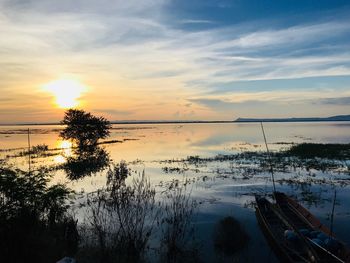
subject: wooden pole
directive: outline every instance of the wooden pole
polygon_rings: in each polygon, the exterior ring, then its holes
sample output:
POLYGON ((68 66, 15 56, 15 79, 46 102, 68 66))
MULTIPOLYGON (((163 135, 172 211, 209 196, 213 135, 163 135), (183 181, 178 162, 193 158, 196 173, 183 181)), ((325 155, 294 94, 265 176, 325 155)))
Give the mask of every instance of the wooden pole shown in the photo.
POLYGON ((263 124, 264 123, 260 122, 263 134, 265 144, 267 152, 269 162, 270 166, 270 170, 273 184, 274 195, 276 191, 275 182, 273 170, 272 160, 270 154, 270 152, 268 146, 266 137, 264 129, 263 124))
POLYGON ((331 218, 330 234, 331 238, 333 235, 333 225, 334 213, 336 201, 336 187, 334 191, 334 196, 332 209, 331 218))
POLYGON ((30 136, 30 130, 28 127, 28 149, 29 163, 29 174, 31 171, 31 151, 30 136))

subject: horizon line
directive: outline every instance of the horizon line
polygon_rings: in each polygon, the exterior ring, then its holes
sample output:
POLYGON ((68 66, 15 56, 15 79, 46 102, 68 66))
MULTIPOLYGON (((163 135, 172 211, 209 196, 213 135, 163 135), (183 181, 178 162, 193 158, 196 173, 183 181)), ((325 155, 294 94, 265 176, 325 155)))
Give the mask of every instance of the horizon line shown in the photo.
MULTIPOLYGON (((293 117, 271 118, 257 118, 243 117, 239 117, 233 120, 121 120, 119 121, 115 120, 109 122, 112 124, 165 124, 188 123, 236 123, 259 122, 301 122, 334 121, 350 121, 350 115, 342 114, 344 115, 337 115, 325 117, 293 117), (336 119, 338 117, 348 117, 348 120, 336 119)), ((19 122, 17 123, 0 123, 0 126, 20 126, 41 125, 64 125, 59 122, 19 122)))

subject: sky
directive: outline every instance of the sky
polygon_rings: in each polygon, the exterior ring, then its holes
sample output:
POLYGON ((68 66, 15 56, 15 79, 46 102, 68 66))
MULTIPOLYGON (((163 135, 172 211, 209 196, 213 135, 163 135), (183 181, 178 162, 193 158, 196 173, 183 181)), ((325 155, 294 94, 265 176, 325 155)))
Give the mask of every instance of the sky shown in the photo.
POLYGON ((43 122, 55 122, 62 119, 65 110, 69 107, 80 108, 113 120, 233 120, 239 117, 311 117, 350 114, 350 2, 333 0, 190 0, 59 0, 0 0, 0 123, 43 122))

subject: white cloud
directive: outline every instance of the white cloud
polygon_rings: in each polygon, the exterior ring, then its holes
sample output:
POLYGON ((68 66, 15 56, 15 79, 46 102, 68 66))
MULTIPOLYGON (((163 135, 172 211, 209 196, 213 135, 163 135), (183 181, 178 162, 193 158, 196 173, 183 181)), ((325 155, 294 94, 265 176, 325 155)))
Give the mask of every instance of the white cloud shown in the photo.
POLYGON ((181 22, 179 23, 184 24, 214 24, 214 22, 209 20, 192 19, 191 19, 184 19, 179 21, 181 22))

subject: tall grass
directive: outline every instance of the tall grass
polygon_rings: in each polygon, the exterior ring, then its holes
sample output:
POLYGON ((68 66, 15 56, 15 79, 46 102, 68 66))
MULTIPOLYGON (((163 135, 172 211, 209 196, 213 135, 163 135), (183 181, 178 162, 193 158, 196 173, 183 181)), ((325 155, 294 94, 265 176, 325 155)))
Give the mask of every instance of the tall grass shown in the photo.
POLYGON ((191 197, 191 191, 187 191, 186 184, 182 184, 177 181, 173 181, 169 186, 167 190, 163 193, 164 197, 164 207, 161 221, 163 225, 162 229, 161 250, 162 261, 165 261, 170 263, 181 262, 197 262, 197 255, 198 257, 197 249, 195 245, 194 234, 193 216, 197 204, 191 197))
POLYGON ((192 258, 189 254, 194 249, 188 249, 193 232, 192 217, 196 205, 184 187, 174 183, 169 188, 157 197, 157 193, 144 172, 129 178, 130 172, 125 162, 120 162, 107 172, 107 183, 106 187, 90 195, 87 200, 87 212, 84 225, 81 230, 83 241, 80 252, 77 259, 81 262, 146 262, 153 250, 153 256, 158 258, 163 262, 183 262, 184 257, 192 258))
POLYGON ((159 213, 159 205, 155 199, 155 190, 151 186, 149 179, 147 179, 144 173, 134 176, 130 184, 126 184, 126 179, 129 175, 129 171, 124 161, 107 171, 107 185, 106 189, 100 190, 94 195, 89 197, 87 201, 88 209, 87 223, 86 227, 91 230, 91 235, 85 240, 89 241, 84 245, 95 251, 95 256, 101 262, 138 262, 142 260, 150 238, 156 224, 159 213))

